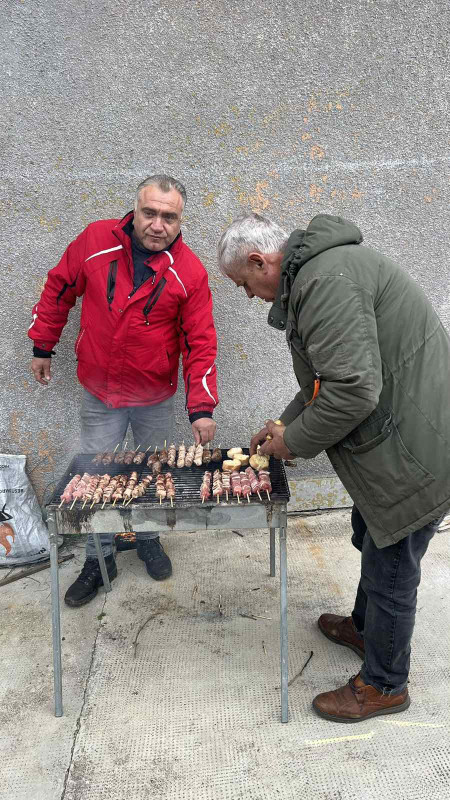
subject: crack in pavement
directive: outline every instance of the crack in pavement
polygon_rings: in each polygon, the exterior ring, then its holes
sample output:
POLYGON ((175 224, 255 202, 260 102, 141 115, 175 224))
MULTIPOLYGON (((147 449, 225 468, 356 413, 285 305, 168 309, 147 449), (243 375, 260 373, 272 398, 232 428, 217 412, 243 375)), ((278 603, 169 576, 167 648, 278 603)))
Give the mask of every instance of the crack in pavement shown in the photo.
POLYGON ((92 653, 86 678, 81 707, 80 712, 77 718, 75 728, 71 750, 69 763, 65 774, 64 783, 61 795, 59 800, 64 800, 66 793, 71 769, 73 762, 74 753, 78 737, 81 727, 81 722, 86 704, 88 689, 94 661, 96 653, 98 639, 102 624, 101 619, 105 609, 108 595, 106 592, 102 608, 100 614, 100 618, 98 628, 95 637, 92 653))

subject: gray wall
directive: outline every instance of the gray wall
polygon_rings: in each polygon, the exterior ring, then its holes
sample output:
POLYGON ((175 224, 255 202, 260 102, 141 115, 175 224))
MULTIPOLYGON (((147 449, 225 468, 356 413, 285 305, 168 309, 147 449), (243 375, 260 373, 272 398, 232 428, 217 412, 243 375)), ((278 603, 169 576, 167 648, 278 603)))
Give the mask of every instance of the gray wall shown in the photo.
MULTIPOLYGON (((141 178, 154 171, 167 171, 184 181, 189 193, 183 235, 209 269, 220 347, 218 362, 221 404, 217 412, 218 442, 244 444, 268 415, 276 418, 296 389, 283 336, 266 327, 267 306, 260 300, 249 301, 217 272, 215 250, 219 234, 236 213, 249 209, 262 210, 288 229, 306 224, 315 213, 328 212, 345 216, 361 226, 366 242, 398 260, 420 283, 450 325, 448 254, 447 140, 448 4, 443 0, 262 2, 207 0, 66 2, 59 0, 3 0, 0 34, 3 65, 1 218, 3 225, 1 317, 3 406, 0 450, 29 454, 29 468, 38 491, 58 474, 78 447, 80 390, 76 380, 73 348, 80 312, 74 309, 56 353, 53 384, 46 390, 34 383, 29 372, 30 343, 26 336, 31 307, 38 297, 48 269, 56 263, 69 241, 92 219, 121 216, 131 207, 134 188, 141 178)), ((180 386, 177 408, 178 437, 189 437, 180 386)), ((330 472, 326 460, 304 463, 301 474, 330 472)))

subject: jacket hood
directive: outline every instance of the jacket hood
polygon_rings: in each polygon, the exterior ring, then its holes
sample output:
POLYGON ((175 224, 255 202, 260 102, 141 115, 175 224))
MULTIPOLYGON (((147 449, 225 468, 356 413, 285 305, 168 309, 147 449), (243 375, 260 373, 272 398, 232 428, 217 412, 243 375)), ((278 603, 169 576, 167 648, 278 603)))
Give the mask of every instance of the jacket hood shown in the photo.
POLYGON ((289 297, 293 282, 302 266, 313 257, 333 247, 351 244, 360 244, 363 240, 362 234, 358 227, 351 222, 339 217, 323 214, 319 214, 312 219, 306 230, 297 229, 292 232, 287 243, 284 257, 281 266, 281 277, 276 297, 268 316, 268 324, 277 329, 286 330, 286 325, 289 297))

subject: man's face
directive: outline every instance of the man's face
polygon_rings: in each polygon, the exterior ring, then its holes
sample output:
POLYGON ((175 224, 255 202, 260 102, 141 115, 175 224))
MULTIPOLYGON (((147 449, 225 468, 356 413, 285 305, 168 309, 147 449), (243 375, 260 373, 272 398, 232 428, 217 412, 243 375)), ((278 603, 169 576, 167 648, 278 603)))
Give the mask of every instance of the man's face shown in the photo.
POLYGON ((282 256, 277 254, 272 254, 269 256, 255 254, 254 260, 251 255, 246 266, 237 277, 232 276, 232 280, 235 282, 236 286, 244 288, 247 295, 251 300, 255 296, 267 302, 273 303, 275 299, 279 284, 280 276, 280 267, 282 256))
POLYGON ((149 250, 160 251, 167 249, 177 236, 180 230, 183 201, 178 191, 174 189, 164 193, 157 185, 150 185, 143 188, 140 192, 133 222, 135 235, 142 246, 149 250))

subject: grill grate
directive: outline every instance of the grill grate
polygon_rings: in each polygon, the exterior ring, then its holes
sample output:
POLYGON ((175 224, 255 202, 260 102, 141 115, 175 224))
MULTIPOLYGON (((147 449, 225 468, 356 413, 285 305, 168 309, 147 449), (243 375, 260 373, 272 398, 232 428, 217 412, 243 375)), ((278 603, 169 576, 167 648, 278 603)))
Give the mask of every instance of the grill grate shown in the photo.
MULTIPOLYGON (((179 469, 175 467, 169 468, 167 464, 163 464, 163 473, 171 472, 175 486, 176 496, 174 500, 175 506, 189 506, 198 505, 211 506, 217 503, 215 498, 201 503, 199 492, 204 473, 221 467, 220 463, 210 461, 210 464, 179 469)), ((112 476, 119 474, 129 475, 133 470, 137 472, 140 480, 144 476, 153 474, 146 463, 139 465, 134 464, 128 465, 121 464, 99 465, 92 464, 92 459, 95 454, 79 454, 73 458, 68 468, 59 482, 48 505, 59 505, 61 495, 66 485, 75 474, 108 474, 112 476)), ((261 494, 262 501, 255 495, 250 495, 250 504, 289 501, 290 494, 283 462, 270 457, 269 468, 272 486, 272 492, 269 500, 266 494, 261 494)), ((159 499, 155 494, 155 477, 144 495, 133 500, 129 507, 134 504, 151 503, 160 506, 159 499)), ((84 501, 76 501, 73 510, 81 509, 84 501)), ((229 503, 237 504, 237 498, 229 497, 229 503)), ((162 500, 162 506, 171 505, 169 500, 162 500)), ((222 453, 223 458, 227 459, 227 450, 223 448, 222 453)), ((240 498, 242 505, 248 505, 246 498, 240 498)), ((226 504, 225 494, 220 502, 226 504)), ((244 453, 249 453, 248 449, 243 449, 244 453)), ((120 502, 115 508, 121 508, 120 502)), ((107 504, 105 509, 111 505, 107 504)))

